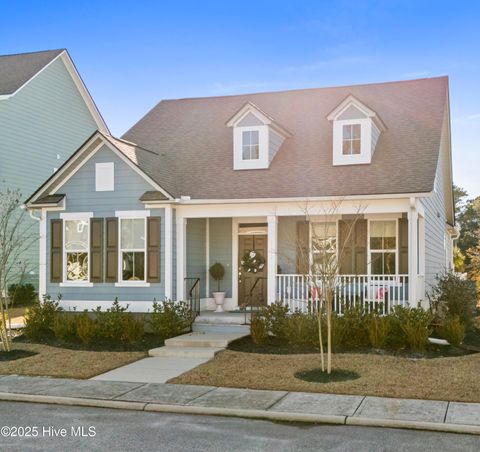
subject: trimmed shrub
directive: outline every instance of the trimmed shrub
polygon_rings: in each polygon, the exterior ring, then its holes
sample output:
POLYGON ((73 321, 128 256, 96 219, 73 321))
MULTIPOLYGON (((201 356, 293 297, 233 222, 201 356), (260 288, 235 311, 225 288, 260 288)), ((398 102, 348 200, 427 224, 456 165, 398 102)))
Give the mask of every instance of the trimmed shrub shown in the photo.
MULTIPOLYGON (((37 302, 27 310, 25 317, 25 327, 23 331, 26 336, 30 339, 42 339, 50 337, 53 335, 53 331, 56 314, 62 310, 59 306, 59 301, 52 301, 49 295, 45 296, 43 303, 37 302)), ((62 299, 59 295, 58 300, 62 299)))
POLYGON ((287 319, 289 310, 288 306, 283 304, 281 301, 278 301, 261 309, 261 315, 265 318, 267 325, 269 331, 277 338, 282 341, 286 341, 285 332, 285 323, 287 319))
POLYGON ((442 336, 442 338, 448 341, 451 345, 456 346, 460 345, 463 341, 465 337, 465 326, 461 323, 460 318, 457 314, 452 316, 447 316, 442 323, 438 329, 438 333, 442 336))
POLYGON ((103 338, 108 340, 121 341, 124 337, 124 329, 126 318, 130 315, 128 312, 128 306, 124 307, 119 304, 117 297, 111 307, 102 312, 100 307, 98 307, 94 310, 98 324, 99 335, 103 338))
POLYGON ((33 285, 28 283, 26 284, 11 284, 8 288, 8 295, 12 306, 19 306, 28 305, 34 302, 37 298, 37 294, 33 285))
POLYGON ((77 320, 75 314, 61 312, 56 314, 54 319, 53 326, 53 332, 56 338, 62 341, 71 341, 75 340, 77 333, 77 320))
POLYGON ((283 327, 282 331, 282 335, 285 339, 287 343, 293 345, 301 347, 318 347, 319 343, 318 336, 318 321, 316 316, 302 313, 300 312, 295 312, 285 318, 282 322, 283 327))
POLYGON ((391 329, 391 320, 390 316, 381 316, 375 313, 370 316, 368 324, 368 334, 370 345, 374 348, 379 349, 384 348, 389 334, 391 329))
POLYGON ((339 327, 343 328, 344 334, 342 344, 345 348, 353 349, 358 348, 368 347, 370 344, 368 332, 368 317, 361 306, 357 306, 345 309, 341 321, 337 321, 337 325, 341 323, 339 327))
POLYGON ((98 322, 94 319, 86 312, 78 316, 76 324, 76 333, 78 338, 83 344, 87 345, 91 343, 94 338, 98 335, 99 331, 98 322))
POLYGON ((136 343, 142 339, 144 335, 144 318, 139 319, 135 318, 133 314, 129 314, 125 319, 124 328, 124 339, 130 344, 136 343))
POLYGON ((411 350, 417 352, 423 351, 428 343, 428 338, 433 330, 430 327, 433 318, 432 313, 421 308, 412 308, 397 306, 394 310, 392 317, 392 331, 396 336, 397 343, 403 344, 411 350))
POLYGON ((153 310, 150 321, 151 327, 154 333, 164 339, 176 336, 189 330, 191 330, 191 326, 195 319, 195 314, 190 309, 187 303, 183 302, 173 302, 168 300, 160 303, 155 301, 153 304, 153 310))
POLYGON ((265 343, 268 337, 268 328, 267 323, 264 317, 260 315, 252 316, 250 326, 250 332, 253 343, 259 345, 265 343))
POLYGON ((436 285, 429 295, 430 307, 433 314, 434 314, 436 323, 441 324, 446 317, 451 317, 458 316, 462 324, 468 329, 472 326, 473 320, 476 314, 476 307, 477 299, 475 283, 469 280, 465 280, 461 278, 454 273, 448 273, 444 275, 436 277, 436 285))

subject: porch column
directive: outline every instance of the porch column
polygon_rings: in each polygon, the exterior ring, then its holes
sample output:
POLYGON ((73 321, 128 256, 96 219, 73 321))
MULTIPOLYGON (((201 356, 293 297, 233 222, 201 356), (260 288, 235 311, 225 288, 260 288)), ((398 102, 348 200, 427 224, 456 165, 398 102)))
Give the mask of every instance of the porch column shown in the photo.
POLYGON ((416 307, 418 301, 418 297, 416 288, 417 284, 418 266, 418 213, 416 206, 415 198, 410 198, 410 209, 408 213, 408 259, 409 281, 409 288, 408 299, 411 307, 416 307))
POLYGON ((40 221, 39 242, 39 298, 42 302, 47 292, 46 286, 47 284, 47 212, 42 208, 40 221))
POLYGON ((165 206, 165 235, 164 233, 165 241, 164 255, 165 263, 165 270, 164 274, 165 282, 165 298, 172 300, 172 279, 173 275, 172 271, 173 261, 173 227, 172 206, 165 206))
POLYGON ((177 300, 184 300, 185 294, 185 283, 184 279, 186 275, 186 218, 182 217, 178 217, 176 223, 176 228, 177 268, 177 300))
POLYGON ((276 299, 276 279, 277 273, 278 253, 277 249, 278 235, 278 217, 275 215, 270 215, 267 217, 268 227, 268 263, 267 286, 267 300, 269 305, 275 303, 276 299))

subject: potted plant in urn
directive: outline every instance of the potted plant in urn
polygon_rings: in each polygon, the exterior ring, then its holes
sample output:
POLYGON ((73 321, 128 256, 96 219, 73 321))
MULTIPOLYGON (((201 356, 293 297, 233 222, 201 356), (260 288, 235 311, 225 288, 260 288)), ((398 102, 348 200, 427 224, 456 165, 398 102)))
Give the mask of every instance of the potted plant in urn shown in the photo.
POLYGON ((226 292, 220 292, 220 282, 223 280, 225 272, 224 266, 221 263, 217 262, 209 268, 209 272, 211 276, 217 283, 217 287, 218 291, 213 293, 213 295, 217 308, 215 312, 223 312, 223 307, 226 292))

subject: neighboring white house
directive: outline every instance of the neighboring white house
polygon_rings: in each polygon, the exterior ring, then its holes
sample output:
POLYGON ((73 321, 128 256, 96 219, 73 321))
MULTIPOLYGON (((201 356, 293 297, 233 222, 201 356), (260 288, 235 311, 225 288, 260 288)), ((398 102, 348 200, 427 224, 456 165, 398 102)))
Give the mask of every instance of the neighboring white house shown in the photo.
POLYGON ((213 309, 212 292, 217 289, 207 270, 214 262, 221 262, 227 270, 221 288, 227 292, 227 308, 232 309, 252 302, 271 303, 279 298, 300 309, 314 296, 299 259, 298 242, 304 243, 312 262, 318 263, 318 241, 328 241, 334 254, 342 247, 336 308, 341 310, 341 302, 352 301, 386 310, 397 304, 412 305, 426 300, 425 294, 437 274, 452 266, 453 209, 448 78, 441 77, 399 82, 162 101, 120 139, 97 132, 26 202, 29 209, 41 216, 41 287, 43 293, 62 293, 64 306, 87 308, 109 304, 116 296, 133 310, 146 311, 154 298, 188 299, 192 285, 199 289, 203 308, 213 309), (253 276, 245 271, 241 258, 252 249, 265 258, 265 266, 253 276), (345 231, 356 217, 352 235, 345 237, 345 231))

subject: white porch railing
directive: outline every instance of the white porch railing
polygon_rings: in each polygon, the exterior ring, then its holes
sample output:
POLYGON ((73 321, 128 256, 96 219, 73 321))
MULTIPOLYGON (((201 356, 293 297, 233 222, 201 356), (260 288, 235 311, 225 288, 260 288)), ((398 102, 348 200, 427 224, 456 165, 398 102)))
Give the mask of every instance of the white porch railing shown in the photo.
MULTIPOLYGON (((363 306, 367 312, 377 311, 382 314, 389 313, 395 305, 408 306, 408 275, 337 275, 333 309, 340 315, 346 307, 363 306)), ((323 299, 321 278, 315 275, 283 274, 277 274, 277 300, 282 301, 289 306, 291 311, 315 312, 323 299)))

